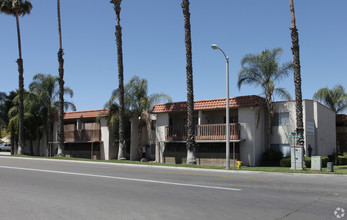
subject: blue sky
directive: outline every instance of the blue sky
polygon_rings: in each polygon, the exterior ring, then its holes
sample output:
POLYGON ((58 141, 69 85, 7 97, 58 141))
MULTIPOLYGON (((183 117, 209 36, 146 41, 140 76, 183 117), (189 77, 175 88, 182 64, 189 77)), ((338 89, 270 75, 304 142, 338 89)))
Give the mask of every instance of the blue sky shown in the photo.
MULTIPOLYGON (((260 88, 245 86, 239 90, 236 84, 241 58, 248 53, 258 53, 267 48, 282 47, 284 51, 281 62, 292 61, 290 32, 291 20, 288 0, 268 0, 264 1, 254 0, 190 0, 193 56, 194 94, 196 100, 225 97, 225 59, 219 51, 212 50, 210 45, 215 43, 226 52, 230 59, 230 96, 257 95, 261 93, 260 88)), ((186 85, 184 31, 184 23, 180 0, 122 0, 121 24, 123 28, 123 47, 125 84, 134 74, 147 79, 149 83, 149 93, 165 93, 170 95, 174 101, 186 101, 186 85)), ((112 6, 108 0, 103 1, 61 0, 63 47, 65 51, 65 84, 74 90, 74 96, 71 101, 75 103, 78 110, 102 109, 111 94, 112 90, 118 87, 116 55, 115 28, 115 14, 112 6)), ((311 99, 315 91, 326 86, 330 88, 341 83, 346 89, 347 59, 347 0, 326 1, 320 0, 295 0, 295 8, 300 46, 303 99, 311 99)), ((49 73, 58 76, 58 63, 57 59, 58 41, 56 10, 56 1, 32 1, 33 9, 30 15, 20 18, 24 66, 25 89, 36 73, 49 73)), ((18 74, 16 60, 18 56, 15 17, 0 14, 1 39, 0 64, 0 91, 7 92, 18 88, 18 74)), ((293 75, 277 85, 285 88, 294 96, 293 75)))

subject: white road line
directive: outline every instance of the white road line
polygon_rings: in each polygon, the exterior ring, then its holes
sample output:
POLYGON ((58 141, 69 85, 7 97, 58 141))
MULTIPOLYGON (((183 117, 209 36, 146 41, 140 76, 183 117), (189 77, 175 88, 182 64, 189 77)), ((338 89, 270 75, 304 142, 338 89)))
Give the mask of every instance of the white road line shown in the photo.
POLYGON ((139 182, 153 183, 169 185, 184 186, 200 188, 215 189, 233 191, 241 191, 241 189, 235 188, 222 187, 214 186, 202 185, 190 184, 171 182, 162 181, 150 180, 133 178, 119 177, 113 176, 97 175, 93 174, 77 173, 60 171, 46 170, 38 169, 24 168, 18 167, 0 166, 0 168, 9 169, 19 170, 32 171, 40 172, 53 173, 71 175, 81 176, 94 177, 104 178, 111 179, 123 180, 139 182))

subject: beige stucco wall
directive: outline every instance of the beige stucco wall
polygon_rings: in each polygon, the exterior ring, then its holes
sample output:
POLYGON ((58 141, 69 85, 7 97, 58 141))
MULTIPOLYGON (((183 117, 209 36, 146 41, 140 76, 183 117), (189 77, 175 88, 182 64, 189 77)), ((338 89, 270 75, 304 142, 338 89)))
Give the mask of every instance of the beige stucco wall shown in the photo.
MULTIPOLYGON (((303 103, 303 116, 305 140, 304 148, 305 150, 305 155, 308 156, 309 154, 308 150, 310 145, 312 149, 312 154, 310 155, 318 155, 315 149, 316 144, 317 130, 317 123, 315 119, 316 115, 315 111, 314 110, 314 103, 316 103, 312 100, 304 100, 303 103), (308 130, 310 125, 309 124, 313 125, 313 127, 314 127, 312 131, 308 130)), ((294 112, 295 114, 295 110, 294 108, 294 112)))
POLYGON ((271 144, 290 144, 290 140, 287 139, 286 135, 290 135, 292 131, 293 133, 296 127, 295 122, 296 124, 295 116, 296 118, 295 111, 295 102, 290 101, 288 102, 275 102, 274 105, 275 113, 288 112, 289 112, 289 125, 285 126, 272 126, 271 144))
MULTIPOLYGON (((335 113, 331 110, 323 105, 315 101, 311 100, 303 100, 303 115, 304 131, 305 145, 304 143, 305 154, 308 155, 308 147, 311 146, 312 150, 312 155, 317 155, 326 156, 332 153, 335 148, 336 142, 336 125, 335 113), (313 124, 313 131, 308 131, 308 126, 312 127, 313 124)), ((294 139, 287 139, 286 136, 290 134, 296 130, 296 118, 295 101, 288 101, 286 102, 275 102, 274 104, 276 113, 283 112, 289 112, 289 118, 290 124, 287 126, 273 126, 271 141, 272 144, 288 144, 293 145, 294 139)))
POLYGON ((316 113, 315 123, 317 124, 317 130, 316 141, 318 148, 317 155, 327 156, 335 152, 336 146, 336 114, 332 110, 321 104, 317 102, 314 102, 314 110, 316 113))
POLYGON ((112 157, 114 157, 115 151, 113 148, 111 151, 111 141, 110 134, 108 126, 107 119, 105 118, 101 118, 100 120, 101 134, 100 153, 100 159, 103 160, 110 160, 112 155, 112 157))
POLYGON ((241 126, 241 139, 244 139, 244 141, 240 142, 240 154, 241 160, 243 165, 250 166, 256 166, 260 164, 261 157, 265 144, 264 125, 265 127, 264 114, 264 110, 259 107, 246 107, 238 109, 238 119, 241 126), (257 121, 259 116, 259 122, 257 121))
POLYGON ((165 126, 168 126, 169 124, 169 114, 167 113, 160 113, 162 114, 157 114, 157 120, 156 125, 157 123, 156 133, 156 137, 157 141, 161 142, 165 141, 165 134, 166 136, 165 126))

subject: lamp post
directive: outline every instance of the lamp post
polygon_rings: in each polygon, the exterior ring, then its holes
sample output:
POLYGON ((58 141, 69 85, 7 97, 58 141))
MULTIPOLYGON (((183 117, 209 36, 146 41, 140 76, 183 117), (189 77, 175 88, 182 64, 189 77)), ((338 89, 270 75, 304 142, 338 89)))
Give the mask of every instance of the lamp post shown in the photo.
POLYGON ((211 47, 212 49, 217 50, 217 49, 221 51, 225 57, 226 61, 226 169, 230 169, 230 135, 229 128, 230 130, 229 119, 229 59, 227 55, 225 54, 223 50, 219 48, 216 44, 212 44, 211 47))

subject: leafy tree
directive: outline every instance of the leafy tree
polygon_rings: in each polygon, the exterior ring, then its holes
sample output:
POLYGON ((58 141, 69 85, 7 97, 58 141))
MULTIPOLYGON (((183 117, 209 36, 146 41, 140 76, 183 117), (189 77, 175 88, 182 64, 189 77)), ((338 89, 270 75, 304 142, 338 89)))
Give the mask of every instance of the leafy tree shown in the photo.
POLYGON ((117 51, 118 73, 118 80, 119 100, 119 142, 118 159, 120 160, 124 160, 125 158, 125 150, 126 146, 125 139, 125 118, 124 113, 125 109, 124 104, 124 85, 123 64, 122 42, 122 28, 120 24, 120 18, 121 4, 122 0, 112 0, 110 1, 114 6, 114 11, 115 9, 117 23, 116 28, 116 35, 117 51))
MULTIPOLYGON (((10 110, 14 105, 13 103, 13 99, 18 95, 18 91, 11 91, 7 96, 4 92, 2 95, 2 99, 0 107, 0 121, 2 121, 2 127, 7 128, 8 128, 9 121, 9 117, 8 114, 10 110)), ((12 134, 10 130, 7 131, 10 131, 11 137, 11 154, 14 154, 14 137, 15 133, 13 132, 12 134)))
POLYGON ((297 140, 298 144, 299 146, 300 144, 303 148, 304 141, 304 137, 303 116, 302 95, 301 84, 301 72, 299 48, 299 43, 298 30, 296 27, 296 22, 294 8, 294 4, 293 0, 290 0, 290 5, 291 17, 292 27, 289 29, 291 30, 292 46, 293 61, 294 73, 295 94, 296 106, 296 126, 297 134, 302 136, 297 140))
POLYGON ((347 95, 345 89, 342 85, 337 85, 331 90, 327 87, 319 89, 315 94, 314 93, 313 99, 322 102, 330 108, 336 113, 340 113, 346 109, 347 109, 347 95))
MULTIPOLYGON (((108 109, 107 122, 111 135, 112 133, 114 146, 120 147, 118 143, 119 139, 119 109, 118 98, 116 94, 115 93, 116 89, 112 94, 112 95, 108 102, 104 105, 104 109, 108 109)), ((130 111, 127 109, 125 109, 124 114, 125 119, 124 130, 124 139, 126 143, 130 143, 131 127, 130 120, 132 115, 130 111)), ((125 147, 124 151, 124 155, 125 157, 126 152, 129 153, 125 147)), ((98 121, 101 118, 97 118, 98 121)))
MULTIPOLYGON (((30 155, 33 155, 33 140, 36 136, 36 130, 39 126, 40 120, 37 113, 33 107, 35 105, 35 96, 29 93, 28 91, 24 90, 24 110, 25 108, 24 117, 24 128, 25 134, 24 139, 30 141, 30 155)), ((12 101, 14 105, 9 109, 8 114, 9 119, 8 128, 11 132, 11 139, 13 143, 16 147, 18 154, 18 142, 19 122, 18 124, 19 118, 19 93, 18 91, 12 101)), ((23 147, 22 154, 25 150, 23 147)))
POLYGON ((17 60, 19 76, 19 137, 18 144, 19 142, 18 150, 18 154, 22 154, 22 149, 24 146, 24 106, 23 102, 24 84, 24 80, 23 73, 24 71, 23 66, 22 53, 21 42, 20 31, 19 20, 19 16, 23 16, 30 13, 32 8, 32 4, 26 0, 24 2, 21 0, 0 0, 0 12, 6 14, 15 16, 16 20, 17 30, 18 43, 19 57, 17 60))
POLYGON ((193 80, 192 57, 191 27, 190 21, 190 17, 189 4, 190 4, 189 0, 182 0, 181 6, 183 10, 184 22, 185 37, 186 57, 186 61, 187 95, 187 140, 186 144, 187 152, 187 163, 192 164, 196 164, 196 144, 194 134, 194 103, 193 80))
MULTIPOLYGON (((40 107, 39 110, 41 116, 42 114, 44 125, 44 130, 46 135, 47 147, 49 143, 53 141, 53 118, 56 113, 59 106, 59 99, 57 99, 59 94, 57 85, 60 78, 47 74, 37 73, 33 78, 33 82, 29 86, 31 94, 32 92, 36 96, 40 107)), ((75 112, 76 108, 73 103, 64 101, 64 105, 65 109, 72 108, 75 112)), ((64 87, 64 94, 68 95, 73 98, 73 92, 69 87, 64 87)), ((46 150, 46 155, 48 155, 48 147, 46 150)))
POLYGON ((5 114, 6 115, 4 112, 5 108, 4 110, 4 103, 7 97, 6 93, 2 92, 0 92, 0 129, 2 129, 6 124, 5 120, 6 120, 5 114))
POLYGON ((268 123, 267 134, 267 143, 269 149, 270 147, 271 134, 272 122, 272 118, 274 113, 274 109, 273 102, 274 95, 277 95, 285 99, 291 99, 290 94, 283 88, 276 88, 275 84, 285 77, 287 77, 293 68, 293 64, 290 62, 285 63, 280 66, 279 61, 279 56, 281 56, 283 51, 280 47, 275 49, 269 50, 267 49, 259 54, 248 54, 243 57, 241 61, 241 69, 238 76, 238 88, 240 89, 242 85, 252 85, 259 86, 262 88, 265 98, 268 111, 267 112, 267 119, 268 123))
POLYGON ((58 68, 59 74, 59 105, 58 118, 59 116, 58 123, 58 156, 63 156, 64 154, 64 124, 63 122, 64 110, 64 61, 63 56, 64 54, 62 46, 62 39, 61 26, 60 5, 60 0, 57 0, 57 10, 58 22, 59 42, 58 60, 59 66, 59 70, 58 68))

